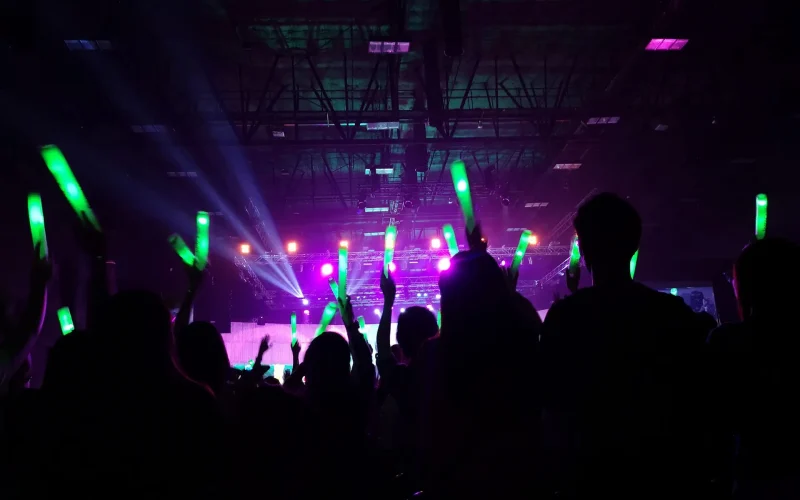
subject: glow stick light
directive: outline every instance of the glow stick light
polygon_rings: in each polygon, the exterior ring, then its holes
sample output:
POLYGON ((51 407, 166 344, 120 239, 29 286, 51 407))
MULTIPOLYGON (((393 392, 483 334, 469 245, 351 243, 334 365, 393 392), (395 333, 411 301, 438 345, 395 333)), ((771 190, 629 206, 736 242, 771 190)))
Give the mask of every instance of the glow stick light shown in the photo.
POLYGON ((197 233, 195 251, 198 269, 202 270, 207 266, 209 251, 209 228, 210 222, 209 213, 202 211, 198 211, 196 219, 197 233))
POLYGON ((449 252, 451 257, 458 253, 459 250, 455 232, 452 225, 446 223, 443 227, 443 234, 446 241, 449 252))
POLYGON ((72 207, 79 216, 82 215, 89 221, 96 230, 100 231, 100 226, 81 189, 63 154, 57 146, 53 145, 42 146, 40 152, 45 163, 72 207))
POLYGON ((765 237, 767 221, 767 206, 768 200, 766 194, 761 193, 756 196, 756 207, 755 230, 755 235, 758 240, 762 239, 765 237))
POLYGON ((170 244, 184 263, 190 266, 194 265, 195 257, 182 238, 178 234, 174 234, 169 236, 168 240, 170 244))
POLYGON ((61 329, 62 335, 66 335, 74 331, 75 329, 71 314, 69 307, 62 307, 57 310, 57 314, 61 329))
POLYGON ((329 277, 328 282, 332 292, 335 299, 338 299, 339 295, 339 289, 338 285, 334 279, 335 278, 329 277))
POLYGON ((347 265, 348 267, 348 250, 347 245, 342 242, 341 241, 338 253, 338 275, 339 279, 338 286, 338 299, 344 303, 346 299, 347 265))
POLYGON ((577 236, 578 235, 574 236, 572 241, 570 255, 568 271, 571 276, 575 276, 577 273, 579 268, 581 256, 580 255, 579 245, 577 236))
POLYGON ((384 265, 384 275, 388 278, 389 266, 393 259, 396 242, 397 230, 393 224, 386 227, 385 236, 385 242, 384 265))
POLYGON ((42 260, 47 257, 48 251, 41 198, 38 193, 30 193, 28 196, 28 212, 31 232, 34 248, 39 247, 39 256, 42 260))
POLYGON ((632 280, 634 277, 635 272, 638 259, 639 250, 637 250, 631 259, 630 264, 630 274, 632 280))
POLYGON ((437 325, 441 330, 441 310, 440 310, 438 311, 437 312, 437 325))
POLYGON ((532 233, 528 230, 524 230, 521 235, 519 243, 514 255, 511 266, 511 272, 516 274, 527 250, 529 243, 529 239, 532 233))
POLYGON ((297 317, 295 312, 291 312, 291 346, 295 346, 296 345, 298 340, 297 337, 297 317))
POLYGON ((364 328, 365 330, 366 325, 364 316, 358 316, 357 320, 359 325, 359 328, 363 330, 364 328))
POLYGON ((325 332, 330 323, 335 315, 337 308, 336 304, 333 302, 329 302, 326 306, 323 312, 323 314, 315 334, 315 337, 325 332))
POLYGON ((465 164, 460 160, 456 160, 451 166, 451 173, 456 193, 465 221, 468 233, 471 234, 475 226, 475 220, 471 195, 465 164))

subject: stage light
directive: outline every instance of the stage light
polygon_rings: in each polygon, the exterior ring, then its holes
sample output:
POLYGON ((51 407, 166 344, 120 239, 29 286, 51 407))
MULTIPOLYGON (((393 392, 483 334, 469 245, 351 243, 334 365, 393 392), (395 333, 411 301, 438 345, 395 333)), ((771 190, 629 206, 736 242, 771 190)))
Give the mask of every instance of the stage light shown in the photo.
POLYGON ((332 264, 328 263, 326 263, 321 266, 321 272, 322 276, 330 276, 333 272, 333 268, 332 264))
POLYGON ((449 258, 443 258, 438 261, 437 267, 439 271, 440 273, 449 269, 451 265, 451 262, 449 258))
POLYGON ((287 252, 290 253, 296 253, 298 249, 298 245, 296 241, 291 241, 287 243, 287 252))
POLYGON ((349 244, 349 241, 347 240, 341 240, 339 244, 341 248, 348 248, 349 244))
POLYGON ((500 264, 503 268, 506 264, 506 261, 504 260, 503 259, 500 263, 500 264))
POLYGON ((405 308, 401 308, 400 311, 401 313, 405 313, 406 309, 405 308))
POLYGON ((421 297, 423 295, 421 293, 417 293, 416 295, 417 297, 421 297))
POLYGON ((249 244, 244 243, 240 245, 239 249, 241 254, 245 255, 250 254, 251 250, 251 248, 249 244))
POLYGON ((388 266, 390 272, 393 273, 396 271, 396 266, 394 262, 390 262, 388 266))
POLYGON ((310 311, 307 309, 303 311, 303 314, 308 316, 309 314, 310 316, 310 311))
POLYGON ((305 305, 309 305, 309 300, 305 298, 302 299, 302 304, 305 305))
POLYGON ((431 248, 434 249, 440 249, 441 247, 441 240, 438 238, 435 238, 431 239, 431 248))
POLYGON ((528 238, 528 244, 531 245, 537 245, 538 243, 538 238, 535 234, 531 234, 528 238))
POLYGON ((381 315, 381 311, 377 308, 375 308, 374 311, 375 314, 379 316, 381 315))
POLYGON ((434 309, 432 305, 429 304, 426 306, 428 310, 433 311, 434 309))
POLYGON ((436 300, 440 300, 441 298, 441 294, 436 294, 435 298, 436 300))

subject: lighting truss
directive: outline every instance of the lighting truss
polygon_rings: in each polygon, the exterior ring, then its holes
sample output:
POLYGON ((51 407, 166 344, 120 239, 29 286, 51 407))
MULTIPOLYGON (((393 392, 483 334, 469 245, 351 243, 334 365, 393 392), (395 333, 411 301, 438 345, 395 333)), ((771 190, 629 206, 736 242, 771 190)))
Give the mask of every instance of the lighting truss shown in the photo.
POLYGON ((254 296, 260 300, 263 300, 265 304, 271 307, 275 306, 276 291, 271 290, 267 290, 262 281, 255 273, 246 259, 240 256, 236 256, 234 259, 234 263, 239 270, 240 278, 247 283, 253 288, 254 296))
MULTIPOLYGON (((293 264, 319 264, 330 261, 336 257, 334 251, 324 253, 300 253, 288 255, 284 253, 265 253, 258 256, 255 260, 256 264, 286 263, 293 264)), ((395 252, 394 260, 397 264, 404 260, 437 260, 448 255, 447 251, 436 251, 414 249, 412 250, 399 250, 395 252)), ((553 245, 551 246, 532 246, 528 248, 526 256, 552 256, 569 255, 570 246, 561 245, 553 245)), ((379 262, 383 262, 384 255, 382 251, 368 250, 370 251, 349 251, 349 258, 351 262, 379 262)), ((516 247, 502 247, 500 248, 489 248, 488 253, 497 259, 513 258, 516 247)))

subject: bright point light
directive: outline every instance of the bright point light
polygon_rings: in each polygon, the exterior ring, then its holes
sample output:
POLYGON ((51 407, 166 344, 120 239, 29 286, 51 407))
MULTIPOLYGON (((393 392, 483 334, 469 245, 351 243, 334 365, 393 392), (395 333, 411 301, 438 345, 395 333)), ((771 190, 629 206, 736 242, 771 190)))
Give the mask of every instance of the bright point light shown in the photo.
POLYGON ((451 265, 451 262, 449 258, 443 258, 438 261, 437 267, 440 272, 445 271, 449 269, 451 265))
POLYGON ((500 264, 501 266, 505 266, 506 265, 506 261, 504 260, 502 260, 500 264))
POLYGON ((208 222, 208 218, 203 216, 197 218, 197 223, 203 225, 207 224, 208 222))
POLYGON ((671 288, 670 290, 670 294, 676 296, 678 295, 678 289, 676 288, 671 288))
POLYGON ((303 311, 303 314, 306 315, 310 315, 310 311, 307 309, 303 311))
POLYGON ((405 308, 401 308, 400 311, 402 313, 403 313, 407 310, 405 308))
POLYGON ((435 310, 434 309, 432 305, 429 304, 425 307, 431 311, 435 310))
POLYGON ((379 309, 377 308, 375 308, 374 311, 375 314, 379 316, 380 316, 381 313, 379 309))
POLYGON ((339 244, 341 248, 348 248, 349 244, 348 240, 341 240, 339 244))
POLYGON ((528 244, 531 245, 537 245, 538 243, 538 238, 535 234, 531 234, 528 238, 528 244))
POLYGON ((328 263, 324 264, 323 264, 321 268, 321 272, 322 276, 330 276, 333 272, 333 268, 332 264, 328 263))
POLYGON ((309 305, 309 300, 305 298, 302 299, 302 304, 305 305, 309 305))
POLYGON ((457 184, 457 190, 461 192, 466 191, 467 187, 467 185, 466 181, 462 180, 459 180, 457 184))
POLYGON ((298 245, 296 241, 291 241, 287 243, 287 252, 292 253, 296 253, 298 249, 298 245))
POLYGON ((431 248, 436 249, 442 248, 441 247, 441 240, 438 238, 435 238, 431 239, 431 248))
POLYGON ((421 297, 423 295, 421 293, 417 293, 416 295, 417 297, 421 297))
POLYGON ((245 255, 250 254, 251 250, 251 248, 249 244, 243 243, 245 244, 241 244, 239 249, 241 254, 245 255))
POLYGON ((390 262, 388 265, 389 271, 393 273, 396 271, 396 266, 394 262, 390 262))
POLYGON ((441 299, 441 295, 440 294, 436 294, 435 298, 436 300, 440 300, 441 299))
POLYGON ((423 297, 427 297, 428 295, 429 294, 425 293, 424 292, 423 297))

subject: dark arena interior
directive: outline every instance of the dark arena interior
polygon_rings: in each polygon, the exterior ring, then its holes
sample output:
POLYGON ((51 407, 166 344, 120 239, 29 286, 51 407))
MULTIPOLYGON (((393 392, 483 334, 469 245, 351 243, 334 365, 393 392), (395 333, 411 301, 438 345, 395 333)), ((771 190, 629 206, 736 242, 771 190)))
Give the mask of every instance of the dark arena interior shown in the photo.
POLYGON ((794 287, 800 237, 797 146, 800 135, 800 43, 792 3, 662 0, 8 0, 0 5, 0 206, 5 214, 0 329, 0 497, 13 498, 106 494, 109 487, 141 497, 264 495, 281 498, 459 499, 468 498, 640 498, 800 499, 800 411, 788 399, 800 389, 797 325, 786 316, 800 296, 794 287), (187 242, 182 258, 171 234, 187 242))

